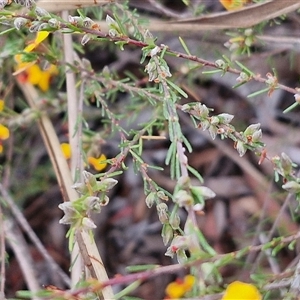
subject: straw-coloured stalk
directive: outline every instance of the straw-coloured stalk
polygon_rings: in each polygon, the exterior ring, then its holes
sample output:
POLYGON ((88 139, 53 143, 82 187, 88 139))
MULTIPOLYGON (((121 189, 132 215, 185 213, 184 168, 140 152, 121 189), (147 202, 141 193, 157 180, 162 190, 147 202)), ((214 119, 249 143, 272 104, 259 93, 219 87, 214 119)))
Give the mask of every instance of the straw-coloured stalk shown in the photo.
POLYGON ((38 1, 38 6, 50 12, 56 12, 66 10, 78 9, 88 7, 98 6, 115 2, 115 0, 84 0, 76 1, 68 0, 64 1, 56 0, 42 0, 38 1))
MULTIPOLYGON (((78 197, 76 191, 71 187, 73 184, 70 171, 66 159, 65 159, 61 150, 59 141, 52 123, 46 114, 41 114, 41 115, 38 121, 39 128, 56 174, 60 187, 63 196, 65 201, 75 201, 78 197)), ((79 246, 80 250, 86 252, 81 254, 83 258, 85 265, 88 266, 91 272, 100 282, 104 282, 108 280, 108 278, 95 242, 85 231, 79 231, 77 234, 77 240, 78 244, 83 243, 79 246), (85 261, 84 257, 89 257, 90 261, 85 261)), ((38 109, 36 102, 39 98, 39 95, 31 83, 25 83, 21 84, 18 84, 31 108, 38 109)), ((107 287, 102 290, 103 299, 113 299, 114 297, 111 287, 107 287)))

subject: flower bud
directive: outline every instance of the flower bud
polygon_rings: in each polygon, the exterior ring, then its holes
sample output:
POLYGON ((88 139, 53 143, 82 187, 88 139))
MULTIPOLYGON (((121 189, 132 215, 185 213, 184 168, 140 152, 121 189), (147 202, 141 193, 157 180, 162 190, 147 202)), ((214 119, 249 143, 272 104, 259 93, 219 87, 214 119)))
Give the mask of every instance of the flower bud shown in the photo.
POLYGON ((217 117, 219 116, 214 116, 210 118, 210 123, 213 125, 218 125, 220 122, 219 118, 217 117))
POLYGON ((108 15, 106 17, 106 22, 109 26, 112 25, 118 26, 117 22, 111 17, 108 15))
POLYGON ((95 212, 99 213, 101 209, 100 201, 99 197, 94 196, 90 196, 86 198, 85 197, 84 204, 85 208, 87 211, 90 210, 94 212, 95 212))
POLYGON ((113 188, 118 182, 116 179, 112 178, 106 178, 104 179, 99 182, 98 181, 98 185, 104 187, 103 191, 107 191, 113 188))
POLYGON ((83 228, 88 230, 89 229, 93 229, 97 227, 93 221, 91 221, 93 220, 87 217, 84 217, 82 220, 82 224, 83 228))
POLYGON ((177 258, 178 263, 182 265, 186 263, 188 259, 188 258, 185 251, 181 249, 180 249, 176 252, 177 258))
MULTIPOLYGON (((194 197, 195 195, 197 199, 199 199, 197 198, 205 200, 213 198, 217 195, 209 188, 204 186, 193 186, 191 187, 191 191, 194 197)), ((201 200, 200 202, 202 202, 201 200)))
POLYGON ((174 253, 178 253, 179 250, 184 250, 188 248, 188 243, 189 245, 188 238, 189 237, 183 236, 175 236, 171 243, 170 247, 168 247, 167 251, 165 254, 166 256, 170 256, 173 257, 174 253))
POLYGON ((179 229, 180 222, 180 218, 176 211, 177 210, 173 210, 169 219, 169 224, 171 225, 174 230, 179 229))
POLYGON ((64 211, 64 216, 59 221, 60 224, 73 224, 76 220, 77 214, 78 214, 77 210, 73 207, 73 203, 69 201, 67 202, 65 202, 58 205, 58 208, 64 211))
POLYGON ((215 139, 218 132, 218 128, 214 125, 210 125, 212 126, 209 126, 208 130, 210 135, 213 140, 215 139))
POLYGON ((2 9, 7 5, 9 4, 9 1, 7 0, 0 0, 0 9, 2 9))
POLYGON ((241 157, 246 153, 247 149, 244 143, 245 142, 239 141, 237 141, 236 146, 237 151, 240 157, 241 157))
POLYGON ((91 28, 94 24, 95 22, 91 19, 89 17, 85 17, 83 20, 83 26, 89 28, 91 28))
POLYGON ((148 208, 151 208, 155 202, 156 198, 156 193, 152 192, 148 194, 145 200, 146 204, 148 208))
POLYGON ((150 51, 150 56, 152 57, 157 55, 161 50, 160 47, 156 46, 150 51))
POLYGON ((81 45, 83 45, 83 46, 87 44, 91 39, 91 35, 88 33, 86 34, 84 34, 81 40, 81 45))
POLYGON ((36 8, 35 6, 35 12, 38 17, 50 17, 50 14, 46 10, 42 8, 37 6, 36 8))
POLYGON ((169 220, 168 213, 168 207, 165 203, 161 203, 156 206, 158 214, 159 219, 162 224, 164 224, 168 223, 168 218, 169 220))
POLYGON ((194 204, 194 201, 192 196, 185 190, 179 190, 174 196, 174 200, 179 206, 180 207, 188 207, 194 204))
POLYGON ((68 19, 71 24, 76 26, 78 25, 82 25, 82 18, 77 16, 73 16, 69 15, 68 19))
POLYGON ((293 168, 291 159, 290 159, 288 155, 284 153, 282 153, 281 156, 281 165, 285 176, 290 175, 292 171, 293 168))
POLYGON ((218 115, 218 120, 219 118, 220 123, 225 124, 229 124, 232 120, 234 117, 235 116, 227 113, 223 113, 218 115))
POLYGON ((190 186, 190 177, 188 176, 182 176, 178 179, 177 184, 177 185, 180 189, 184 190, 189 188, 190 186))
POLYGON ((241 72, 237 78, 236 81, 241 82, 245 82, 249 80, 249 78, 248 74, 244 73, 246 72, 241 72))
POLYGON ((193 108, 188 104, 184 104, 181 106, 181 110, 184 112, 188 112, 193 108))
POLYGON ((168 201, 168 196, 162 191, 158 191, 157 194, 158 198, 164 201, 168 201))
POLYGON ((109 202, 109 197, 107 195, 103 194, 102 198, 101 196, 100 205, 102 206, 106 206, 109 202))
POLYGON ((198 203, 193 206, 193 210, 196 212, 201 212, 203 209, 205 205, 203 204, 205 203, 198 203))
POLYGON ((96 186, 97 185, 97 181, 95 176, 91 173, 87 171, 83 171, 83 176, 84 182, 87 186, 87 184, 91 186, 92 187, 96 186))
POLYGON ((282 188, 286 190, 290 193, 291 193, 295 194, 300 193, 300 184, 295 181, 289 181, 283 185, 282 184, 282 188))
POLYGON ((28 19, 21 17, 19 17, 14 20, 14 25, 17 30, 19 30, 28 23, 28 19))
POLYGON ((258 131, 260 128, 260 123, 256 123, 258 124, 252 124, 248 126, 244 132, 245 137, 246 136, 250 136, 254 134, 254 132, 258 131))
POLYGON ((262 131, 260 128, 259 130, 254 132, 252 136, 252 141, 253 143, 260 142, 260 141, 262 137, 262 131))
POLYGON ((200 122, 201 127, 203 130, 203 131, 207 130, 210 126, 210 122, 208 120, 204 120, 200 122))
POLYGON ((29 9, 33 7, 35 5, 35 1, 33 0, 15 0, 16 3, 26 7, 26 8, 30 8, 29 9))
POLYGON ((173 231, 172 227, 168 224, 163 224, 163 226, 161 236, 162 236, 164 245, 166 245, 172 240, 173 236, 173 231))
POLYGON ((58 28, 60 27, 60 23, 56 18, 52 18, 48 20, 48 22, 49 26, 54 28, 58 28))
POLYGON ((39 27, 38 31, 47 31, 45 30, 49 29, 49 24, 47 23, 42 23, 39 27))
POLYGON ((76 183, 71 186, 71 187, 77 191, 75 192, 77 192, 82 195, 84 195, 88 193, 88 189, 86 185, 87 184, 81 183, 76 183))
POLYGON ((221 59, 219 59, 215 61, 216 68, 217 67, 222 69, 226 67, 228 65, 221 59))
POLYGON ((30 28, 29 26, 29 31, 32 32, 38 32, 40 27, 42 23, 38 21, 33 21, 31 24, 30 28))

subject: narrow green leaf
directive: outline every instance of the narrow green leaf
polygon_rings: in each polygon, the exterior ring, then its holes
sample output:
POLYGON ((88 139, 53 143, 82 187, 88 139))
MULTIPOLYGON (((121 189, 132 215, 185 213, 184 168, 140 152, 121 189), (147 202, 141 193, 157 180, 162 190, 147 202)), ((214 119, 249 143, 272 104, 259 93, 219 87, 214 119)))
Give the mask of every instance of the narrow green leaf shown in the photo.
POLYGON ((144 300, 142 298, 131 296, 124 296, 122 300, 144 300))
POLYGON ((165 163, 167 165, 169 165, 175 149, 173 148, 175 147, 174 143, 171 143, 170 147, 169 148, 166 156, 165 163))
POLYGON ((86 17, 82 11, 80 10, 82 9, 77 9, 77 12, 82 19, 84 19, 86 17))
POLYGON ((278 253, 283 247, 283 246, 284 245, 280 244, 278 245, 271 251, 271 255, 274 256, 276 256, 278 253))
POLYGON ((124 269, 126 269, 126 271, 131 272, 141 272, 143 271, 152 270, 158 267, 159 267, 159 265, 153 264, 148 264, 144 265, 140 265, 128 266, 124 269))
POLYGON ((255 97, 256 96, 269 91, 269 88, 265 88, 265 89, 260 90, 248 95, 247 98, 255 97))
POLYGON ((237 259, 241 259, 243 257, 248 253, 249 253, 249 247, 246 247, 238 251, 235 258, 237 259))
POLYGON ((234 89, 235 89, 245 84, 246 83, 248 82, 246 81, 242 81, 244 82, 239 82, 239 83, 231 87, 234 89))
POLYGON ((167 83, 181 95, 185 98, 188 98, 188 95, 178 86, 169 80, 166 79, 167 83))
POLYGON ((226 55, 222 55, 222 57, 230 66, 231 62, 231 61, 226 55))
POLYGON ((175 172, 175 176, 171 178, 174 179, 174 178, 179 179, 181 176, 181 172, 180 165, 177 153, 175 156, 174 154, 174 160, 175 158, 174 162, 175 172))
POLYGON ((296 244, 296 240, 292 241, 288 246, 288 249, 292 251, 295 249, 296 244))
POLYGON ((142 281, 140 280, 136 280, 121 291, 118 293, 114 295, 114 299, 122 299, 123 297, 129 293, 130 293, 135 290, 139 285, 140 287, 140 285, 142 281))
POLYGON ((284 114, 289 112, 296 108, 300 103, 296 102, 294 103, 287 108, 283 111, 284 114))
POLYGON ((14 28, 10 28, 4 31, 0 32, 0 36, 3 35, 4 35, 12 31, 15 31, 17 29, 13 27, 14 28))
POLYGON ((189 55, 191 55, 191 54, 186 44, 183 39, 179 36, 179 40, 186 53, 189 55))
POLYGON ((187 166, 188 171, 194 175, 202 184, 204 181, 202 177, 198 171, 192 167, 188 165, 187 166))
POLYGON ((239 61, 235 61, 236 64, 241 68, 243 72, 248 73, 246 74, 252 76, 255 75, 254 73, 241 63, 239 61))
POLYGON ((133 151, 131 150, 129 151, 134 158, 139 162, 142 164, 144 163, 140 156, 133 151))
POLYGON ((167 50, 167 47, 164 47, 161 53, 160 57, 162 60, 167 50))
POLYGON ((206 71, 201 72, 203 73, 201 74, 213 74, 223 72, 223 70, 219 69, 216 70, 206 71))
POLYGON ((189 153, 192 153, 192 147, 190 143, 184 135, 182 135, 182 138, 183 142, 187 149, 189 153))
POLYGON ((161 171, 165 170, 163 168, 158 166, 149 165, 146 167, 157 170, 161 171))
POLYGON ((123 25, 122 21, 121 21, 116 13, 114 13, 113 16, 118 25, 118 26, 120 30, 123 35, 126 35, 126 30, 124 26, 123 25))

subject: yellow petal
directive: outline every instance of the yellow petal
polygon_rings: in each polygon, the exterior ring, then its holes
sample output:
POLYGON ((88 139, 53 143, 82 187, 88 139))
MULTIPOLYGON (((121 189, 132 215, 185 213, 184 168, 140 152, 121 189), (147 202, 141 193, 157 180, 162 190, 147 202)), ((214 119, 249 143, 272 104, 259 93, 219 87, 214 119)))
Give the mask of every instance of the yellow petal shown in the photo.
POLYGON ((37 45, 34 43, 30 43, 29 45, 25 47, 24 52, 30 52, 35 49, 38 45, 37 45))
POLYGON ((33 50, 41 43, 47 38, 50 32, 44 31, 39 31, 37 34, 35 39, 34 42, 30 43, 24 50, 24 52, 31 52, 33 50))
POLYGON ((27 77, 28 82, 34 85, 36 85, 40 82, 42 74, 42 72, 39 66, 35 64, 31 66, 27 69, 28 79, 27 77))
POLYGON ((238 281, 235 281, 228 285, 228 286, 222 299, 223 300, 260 300, 263 298, 262 297, 258 290, 254 285, 238 281))
POLYGON ((17 62, 17 66, 15 67, 16 71, 13 74, 14 76, 19 74, 26 70, 30 67, 34 65, 36 62, 37 61, 27 62, 22 62, 22 60, 21 55, 16 55, 15 58, 17 62))
POLYGON ((49 74, 54 75, 58 75, 59 73, 58 69, 56 65, 51 64, 48 69, 44 70, 47 71, 49 74))
POLYGON ((66 159, 70 159, 71 157, 71 147, 69 143, 63 143, 59 146, 61 146, 61 151, 62 149, 63 154, 66 159))
POLYGON ((186 291, 187 291, 191 290, 194 284, 196 279, 195 278, 193 275, 186 275, 184 278, 183 284, 184 284, 186 291))
POLYGON ((225 7, 226 10, 234 10, 242 8, 245 4, 246 4, 247 0, 219 0, 221 4, 225 7))
POLYGON ((51 32, 45 31, 39 31, 37 34, 35 41, 35 45, 36 43, 37 45, 44 41, 47 38, 50 33, 51 32))
POLYGON ((0 99, 0 112, 3 111, 5 104, 4 100, 0 99))
POLYGON ((48 91, 49 90, 51 75, 50 73, 46 71, 42 71, 41 74, 40 79, 38 83, 38 87, 44 92, 48 91))
POLYGON ((185 293, 186 291, 183 283, 177 283, 176 281, 168 284, 165 290, 165 292, 168 298, 173 299, 178 299, 182 297, 185 293))
POLYGON ((5 140, 9 138, 10 132, 9 134, 9 129, 5 126, 1 124, 0 125, 0 140, 5 140))
POLYGON ((4 153, 3 152, 3 146, 4 145, 0 144, 0 154, 4 153))
POLYGON ((107 165, 107 163, 103 161, 105 161, 107 159, 105 155, 103 154, 101 154, 99 158, 92 157, 88 157, 88 161, 89 165, 93 166, 94 169, 98 171, 102 171, 107 165))

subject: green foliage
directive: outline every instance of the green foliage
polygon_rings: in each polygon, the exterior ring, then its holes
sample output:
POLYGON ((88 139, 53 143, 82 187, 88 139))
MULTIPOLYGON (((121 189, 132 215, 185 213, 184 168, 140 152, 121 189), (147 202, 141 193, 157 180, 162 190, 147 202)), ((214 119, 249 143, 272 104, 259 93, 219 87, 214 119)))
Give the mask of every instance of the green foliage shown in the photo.
MULTIPOLYGON (((86 58, 77 58, 73 64, 67 66, 76 74, 77 86, 82 102, 76 109, 82 113, 83 102, 88 107, 97 110, 103 129, 97 133, 89 128, 89 120, 80 115, 77 122, 74 135, 79 134, 81 141, 79 156, 83 163, 83 158, 88 156, 84 151, 84 144, 90 144, 88 152, 94 152, 93 141, 100 135, 103 140, 118 136, 118 155, 103 162, 109 163, 109 169, 95 175, 87 171, 82 171, 83 177, 72 186, 79 195, 77 200, 63 202, 59 207, 65 214, 59 223, 70 225, 67 235, 71 252, 75 244, 77 230, 92 232, 96 226, 92 218, 92 213, 100 213, 102 206, 108 205, 111 191, 117 183, 117 176, 126 172, 128 168, 126 164, 130 159, 134 170, 143 180, 146 206, 150 209, 154 207, 161 226, 161 236, 166 249, 165 256, 176 257, 181 267, 190 267, 199 279, 199 286, 191 292, 191 297, 197 297, 219 289, 223 280, 220 270, 251 252, 269 250, 272 256, 277 256, 283 248, 294 249, 297 235, 286 238, 278 237, 259 246, 247 247, 236 252, 218 256, 217 252, 206 238, 196 222, 196 215, 205 213, 206 200, 214 198, 216 194, 209 188, 203 185, 205 181, 199 171, 190 164, 188 157, 193 151, 193 146, 184 132, 182 122, 184 114, 196 129, 208 132, 211 139, 230 139, 240 157, 251 151, 272 162, 276 181, 283 180, 282 188, 295 196, 296 200, 300 202, 300 180, 295 173, 296 166, 285 153, 272 157, 267 156, 262 138, 263 133, 259 123, 249 125, 241 131, 237 131, 232 122, 234 116, 226 112, 216 113, 203 102, 190 101, 189 94, 175 75, 168 58, 183 58, 210 69, 203 71, 202 75, 218 73, 222 76, 232 73, 238 82, 233 88, 238 88, 252 81, 256 81, 265 86, 247 96, 252 97, 262 94, 272 95, 275 90, 282 89, 294 94, 295 102, 284 111, 288 112, 299 105, 299 91, 279 84, 275 69, 264 78, 236 59, 232 60, 224 54, 214 62, 207 62, 193 55, 194 50, 179 36, 179 41, 186 53, 179 53, 163 44, 159 45, 136 10, 130 10, 128 3, 110 5, 110 11, 104 8, 90 9, 80 9, 66 20, 39 8, 38 4, 28 0, 29 12, 15 14, 13 6, 1 11, 2 36, 6 38, 7 42, 2 49, 1 62, 11 64, 10 71, 1 70, 3 77, 12 71, 14 63, 11 62, 15 54, 22 54, 22 63, 37 63, 54 64, 58 67, 66 67, 61 55, 62 46, 57 36, 72 33, 81 39, 75 42, 74 49, 81 51, 92 41, 96 44, 107 43, 112 49, 126 51, 131 48, 140 49, 140 65, 148 82, 139 83, 135 74, 126 74, 125 78, 121 78, 106 67, 97 73, 86 58), (148 163, 144 153, 144 140, 151 141, 155 139, 165 139, 168 145, 168 149, 164 158, 165 167, 148 163), (51 46, 37 44, 33 51, 23 51, 23 41, 29 32, 38 33, 48 31, 53 33, 51 46), (175 186, 173 191, 167 190, 156 182, 149 171, 153 169, 160 172, 168 168, 170 180, 175 186), (120 94, 127 94, 130 98, 124 107, 119 108, 118 98, 120 94), (108 33, 102 32, 100 26, 93 18, 104 18, 108 29, 108 33), (143 111, 147 111, 147 115, 140 123, 136 122, 143 111)), ((1 122, 11 130, 19 129, 25 124, 35 126, 35 122, 44 114, 58 115, 66 111, 66 105, 61 105, 59 96, 46 91, 43 96, 50 98, 49 103, 38 105, 25 123, 24 109, 19 113, 12 111, 1 111, 1 122)), ((265 24, 260 24, 259 28, 239 29, 230 33, 232 37, 226 45, 235 57, 245 54, 250 57, 252 48, 265 24)), ((130 266, 129 272, 145 272, 144 277, 130 277, 125 288, 115 295, 115 299, 123 299, 140 285, 144 278, 152 277, 159 267, 155 265, 130 266)), ((83 299, 93 299, 95 293, 105 287, 96 283, 83 280, 83 299)), ((34 296, 56 299, 74 299, 72 294, 64 293, 60 296, 52 291, 43 290, 34 296)), ((17 296, 24 298, 34 297, 32 292, 20 291, 17 296)), ((33 176, 34 189, 29 187, 33 193, 45 187, 38 184, 33 176)), ((261 278, 257 281, 262 287, 267 279, 261 278)), ((38 167, 35 175, 41 174, 38 167)), ((121 280, 113 284, 123 284, 121 280)), ((190 1, 183 1, 188 6, 190 1)))

